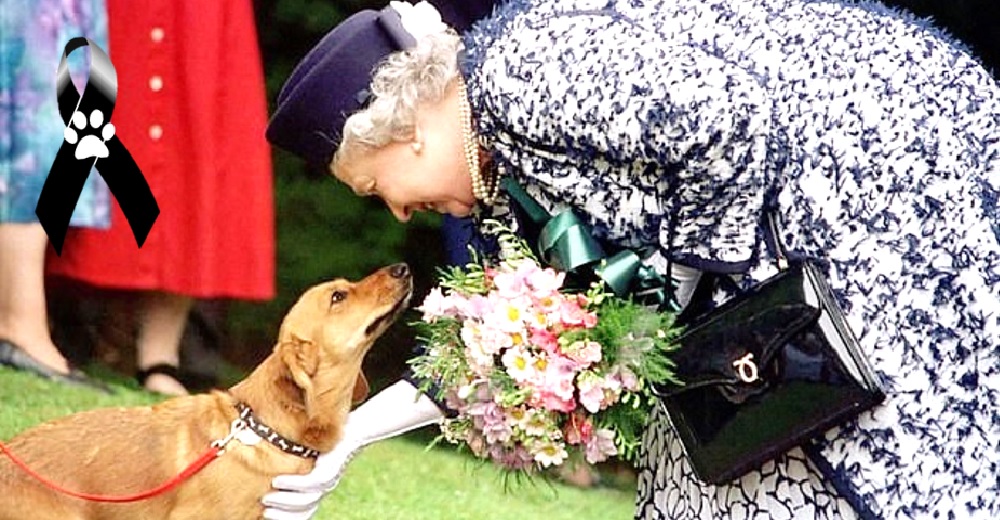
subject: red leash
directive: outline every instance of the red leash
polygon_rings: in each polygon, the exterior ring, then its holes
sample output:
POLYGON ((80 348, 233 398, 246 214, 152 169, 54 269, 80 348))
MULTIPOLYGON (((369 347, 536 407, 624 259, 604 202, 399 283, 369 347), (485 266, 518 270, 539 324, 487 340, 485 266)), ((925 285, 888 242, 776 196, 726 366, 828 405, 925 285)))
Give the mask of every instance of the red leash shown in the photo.
POLYGON ((171 490, 198 472, 223 453, 223 448, 218 441, 212 443, 206 451, 179 474, 154 489, 132 495, 120 496, 90 494, 77 492, 64 488, 40 475, 31 469, 21 460, 14 455, 4 444, 0 441, 0 454, 6 454, 15 465, 47 487, 58 492, 74 497, 95 502, 125 503, 140 501, 153 497, 171 490))

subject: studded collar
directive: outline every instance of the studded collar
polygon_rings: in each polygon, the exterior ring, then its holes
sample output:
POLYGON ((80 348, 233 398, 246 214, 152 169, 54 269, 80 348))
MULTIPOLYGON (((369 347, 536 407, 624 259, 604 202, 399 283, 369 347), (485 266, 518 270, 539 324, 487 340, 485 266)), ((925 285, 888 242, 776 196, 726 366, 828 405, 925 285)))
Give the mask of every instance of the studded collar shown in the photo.
POLYGON ((237 403, 236 407, 239 413, 239 418, 246 426, 258 436, 286 453, 309 459, 314 459, 318 457, 319 453, 317 450, 307 447, 283 437, 258 419, 253 413, 252 409, 247 405, 243 403, 237 403))

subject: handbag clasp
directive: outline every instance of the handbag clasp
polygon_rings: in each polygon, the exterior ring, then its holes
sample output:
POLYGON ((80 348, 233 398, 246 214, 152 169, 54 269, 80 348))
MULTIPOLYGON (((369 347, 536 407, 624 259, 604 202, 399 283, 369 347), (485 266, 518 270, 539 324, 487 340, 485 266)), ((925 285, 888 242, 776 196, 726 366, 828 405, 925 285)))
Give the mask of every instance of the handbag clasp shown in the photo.
POLYGON ((753 353, 747 353, 747 354, 733 362, 732 365, 736 370, 737 377, 747 383, 753 383, 759 379, 759 373, 757 365, 753 360, 753 353))

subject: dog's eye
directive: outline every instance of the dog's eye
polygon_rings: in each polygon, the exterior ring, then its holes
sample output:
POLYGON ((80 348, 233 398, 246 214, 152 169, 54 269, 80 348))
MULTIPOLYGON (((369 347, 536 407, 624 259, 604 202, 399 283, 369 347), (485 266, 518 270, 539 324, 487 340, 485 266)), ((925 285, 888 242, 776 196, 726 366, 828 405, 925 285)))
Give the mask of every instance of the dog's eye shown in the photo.
POLYGON ((340 302, 347 298, 347 292, 340 290, 336 290, 331 293, 330 300, 331 304, 335 304, 340 302))

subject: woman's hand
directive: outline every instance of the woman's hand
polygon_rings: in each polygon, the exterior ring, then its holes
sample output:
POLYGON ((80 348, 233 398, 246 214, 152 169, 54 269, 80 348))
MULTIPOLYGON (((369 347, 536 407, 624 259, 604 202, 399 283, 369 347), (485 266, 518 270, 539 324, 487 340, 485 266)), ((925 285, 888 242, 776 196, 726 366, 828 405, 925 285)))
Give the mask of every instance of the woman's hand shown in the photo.
POLYGON ((368 444, 398 435, 414 429, 438 422, 444 416, 436 404, 405 380, 401 380, 383 390, 350 413, 340 442, 329 452, 320 455, 313 470, 303 475, 281 475, 272 480, 272 487, 276 490, 264 496, 262 502, 265 507, 264 516, 265 520, 308 520, 315 514, 323 497, 337 486, 345 468, 355 454, 368 444))
POLYGON ((320 455, 313 470, 305 475, 280 475, 271 482, 275 491, 264 496, 262 502, 265 507, 264 516, 265 520, 308 520, 315 514, 323 497, 336 487, 346 466, 361 447, 355 439, 346 437, 334 449, 327 453, 320 455))

